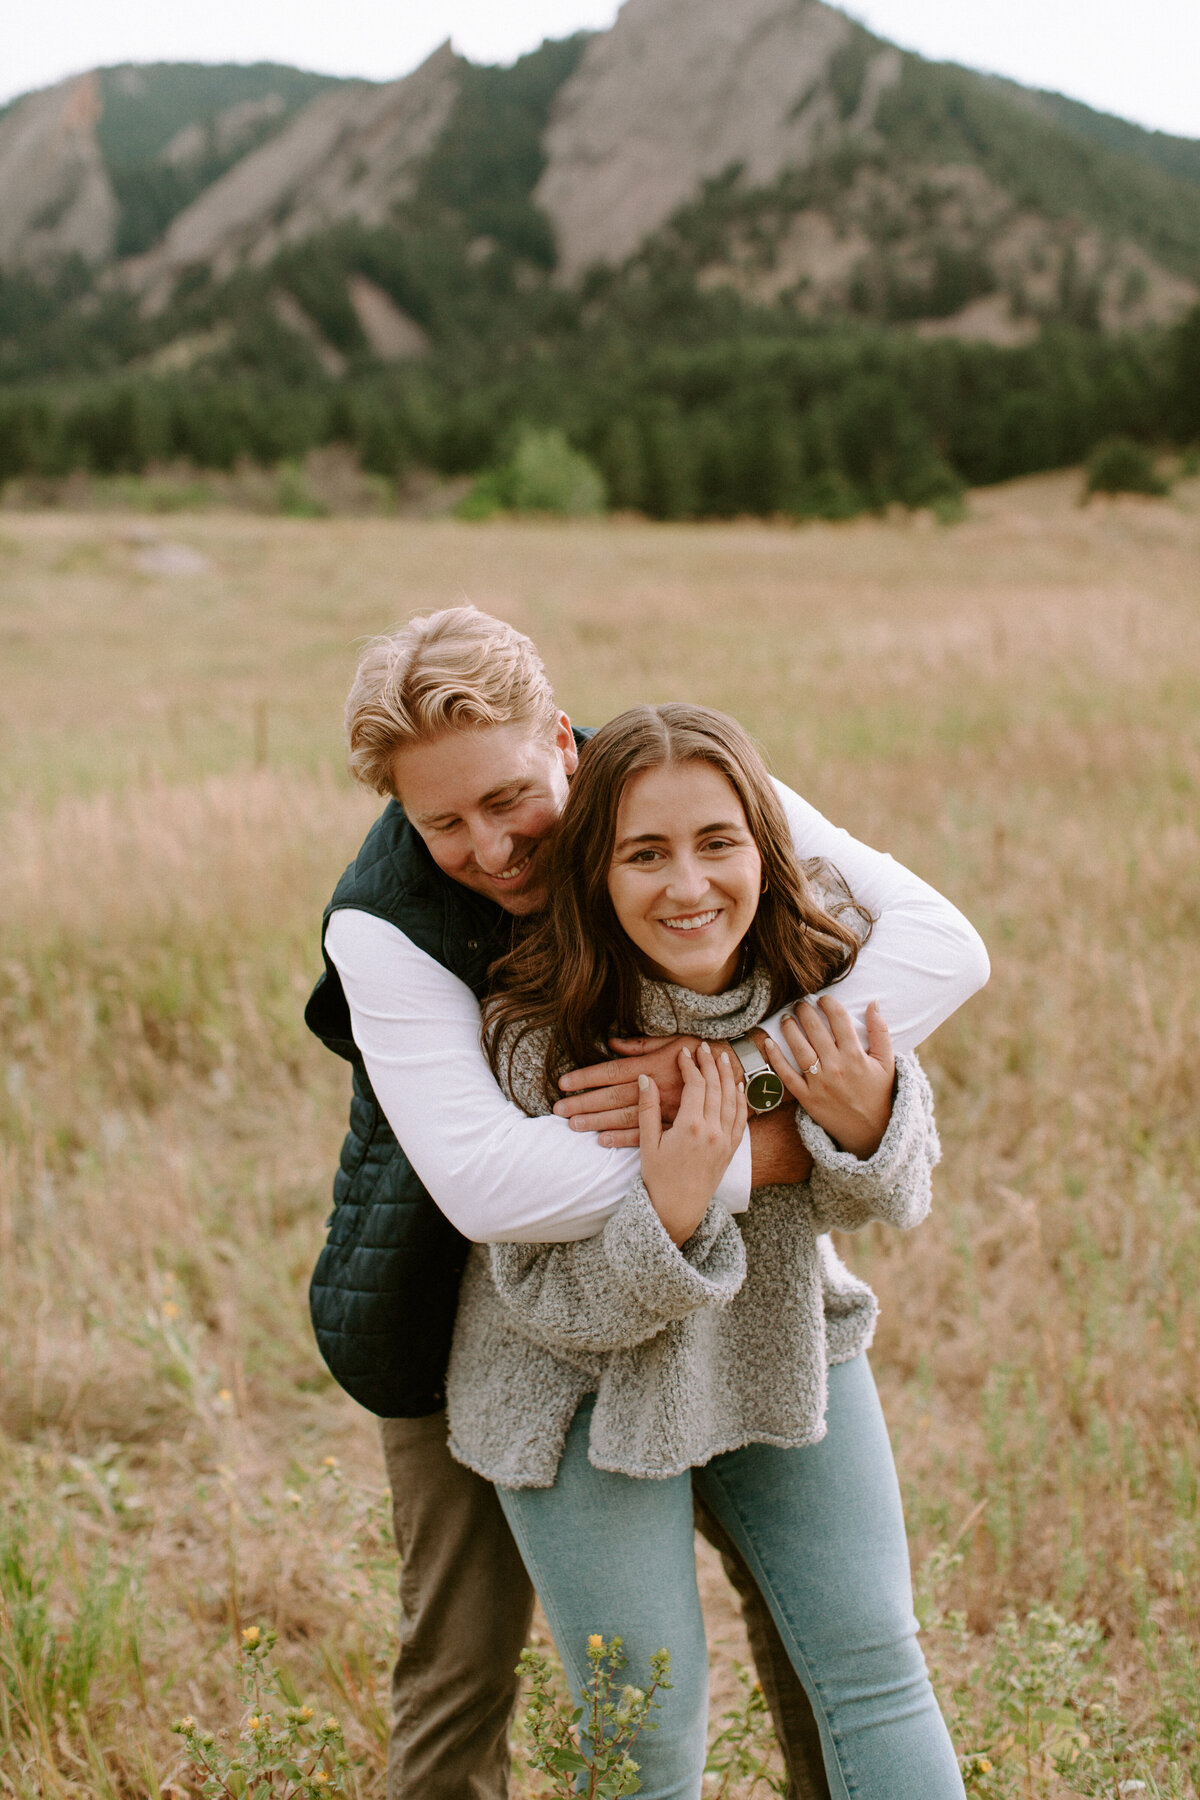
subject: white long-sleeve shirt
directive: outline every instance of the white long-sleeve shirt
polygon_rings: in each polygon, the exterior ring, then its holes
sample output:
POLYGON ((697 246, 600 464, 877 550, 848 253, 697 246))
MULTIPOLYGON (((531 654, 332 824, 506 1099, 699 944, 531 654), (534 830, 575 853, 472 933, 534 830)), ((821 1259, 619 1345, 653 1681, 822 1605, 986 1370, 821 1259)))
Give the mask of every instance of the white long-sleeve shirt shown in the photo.
MULTIPOLYGON (((427 1191, 455 1226, 473 1242, 567 1242, 589 1237, 602 1228, 627 1193, 639 1169, 638 1150, 605 1149, 593 1133, 576 1132, 559 1116, 530 1118, 502 1095, 480 1046, 480 1005, 468 987, 387 921, 353 908, 332 914, 324 942, 345 989, 356 1044, 382 1111, 427 1191)), ((776 783, 800 858, 826 857, 877 921, 850 974, 836 985, 836 995, 863 1033, 866 1005, 878 1000, 897 1051, 914 1048, 987 981, 988 953, 974 928, 950 902, 889 856, 861 844, 781 783, 776 783)), ((718 1192, 730 1210, 745 1210, 750 1194, 750 1138, 747 1132, 718 1192)), ((777 1013, 764 1026, 784 1049, 777 1013)))

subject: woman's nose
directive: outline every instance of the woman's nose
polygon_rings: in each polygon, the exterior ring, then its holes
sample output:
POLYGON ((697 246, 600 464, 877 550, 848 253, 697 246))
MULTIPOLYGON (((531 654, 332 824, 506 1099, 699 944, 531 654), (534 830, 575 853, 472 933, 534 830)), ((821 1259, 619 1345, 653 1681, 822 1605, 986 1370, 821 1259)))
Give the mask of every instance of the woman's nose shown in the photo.
POLYGON ((709 885, 707 874, 694 858, 678 858, 673 862, 666 891, 672 899, 684 901, 696 901, 703 897, 709 885))

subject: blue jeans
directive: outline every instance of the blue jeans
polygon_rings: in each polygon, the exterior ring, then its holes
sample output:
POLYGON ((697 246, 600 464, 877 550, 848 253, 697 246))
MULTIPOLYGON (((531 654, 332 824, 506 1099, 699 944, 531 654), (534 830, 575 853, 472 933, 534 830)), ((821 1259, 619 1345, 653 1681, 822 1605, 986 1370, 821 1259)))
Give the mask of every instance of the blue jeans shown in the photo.
POLYGON ((957 1760, 931 1688, 917 1638, 901 1500, 888 1436, 866 1355, 830 1370, 827 1437, 818 1444, 795 1450, 754 1444, 673 1479, 637 1479, 596 1470, 586 1456, 593 1401, 585 1400, 573 1421, 553 1488, 497 1490, 577 1697, 587 1676, 586 1645, 590 1633, 622 1636, 629 1662, 623 1679, 645 1686, 652 1652, 664 1645, 671 1651, 673 1689, 664 1695, 658 1731, 640 1736, 631 1754, 640 1765, 640 1800, 699 1800, 705 1752, 709 1664, 695 1572, 692 1483, 736 1543, 771 1608, 789 1656, 814 1705, 833 1800, 964 1800, 957 1760))

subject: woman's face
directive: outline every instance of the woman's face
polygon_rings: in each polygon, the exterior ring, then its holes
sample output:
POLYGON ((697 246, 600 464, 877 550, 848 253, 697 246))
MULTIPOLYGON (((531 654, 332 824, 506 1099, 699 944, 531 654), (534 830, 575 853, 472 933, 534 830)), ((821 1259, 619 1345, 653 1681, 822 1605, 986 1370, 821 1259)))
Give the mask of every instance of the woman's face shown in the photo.
POLYGON ((705 994, 718 994, 736 980, 740 947, 757 910, 762 880, 762 862, 736 793, 725 777, 708 763, 668 764, 636 775, 626 784, 618 809, 615 844, 608 874, 608 890, 620 925, 641 954, 647 973, 705 994))

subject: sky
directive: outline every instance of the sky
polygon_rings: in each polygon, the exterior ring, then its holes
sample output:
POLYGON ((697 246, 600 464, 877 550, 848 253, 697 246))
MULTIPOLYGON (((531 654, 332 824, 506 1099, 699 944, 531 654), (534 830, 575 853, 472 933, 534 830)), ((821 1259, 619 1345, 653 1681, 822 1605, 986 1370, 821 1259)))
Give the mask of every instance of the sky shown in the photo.
MULTIPOLYGON (((387 79, 406 73, 449 36, 458 51, 478 62, 508 62, 543 39, 609 25, 617 11, 616 0, 350 0, 202 0, 39 0, 39 5, 0 0, 0 101, 88 68, 126 61, 283 62, 325 72, 387 79)), ((844 7, 880 35, 932 58, 952 60, 1058 91, 1151 127, 1200 139, 1200 0, 1007 0, 848 0, 844 7)))

